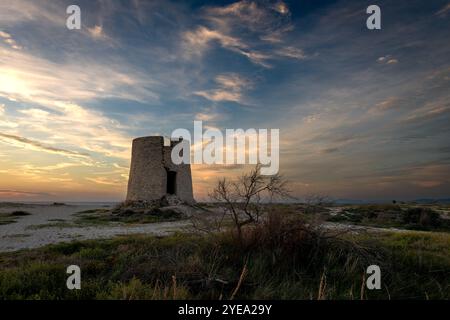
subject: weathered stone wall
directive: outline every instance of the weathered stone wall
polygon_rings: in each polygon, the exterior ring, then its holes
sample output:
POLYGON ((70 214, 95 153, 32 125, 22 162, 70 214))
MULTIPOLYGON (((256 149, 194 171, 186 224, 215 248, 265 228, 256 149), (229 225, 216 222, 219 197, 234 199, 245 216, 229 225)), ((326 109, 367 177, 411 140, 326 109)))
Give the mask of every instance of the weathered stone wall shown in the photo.
POLYGON ((192 184, 191 169, 190 164, 184 164, 176 165, 172 163, 171 158, 171 153, 172 149, 179 141, 171 141, 171 146, 164 147, 164 163, 166 168, 172 171, 177 172, 176 181, 176 193, 177 197, 186 202, 190 203, 194 203, 192 184))
POLYGON ((170 146, 164 146, 164 137, 154 136, 152 137, 144 137, 133 140, 132 151, 132 156, 128 188, 127 200, 133 201, 144 200, 148 201, 159 200, 166 194, 167 186, 167 170, 176 172, 176 195, 179 199, 189 203, 194 203, 192 184, 191 169, 189 164, 174 165, 171 160, 171 152, 172 148, 177 142, 172 141, 170 146))

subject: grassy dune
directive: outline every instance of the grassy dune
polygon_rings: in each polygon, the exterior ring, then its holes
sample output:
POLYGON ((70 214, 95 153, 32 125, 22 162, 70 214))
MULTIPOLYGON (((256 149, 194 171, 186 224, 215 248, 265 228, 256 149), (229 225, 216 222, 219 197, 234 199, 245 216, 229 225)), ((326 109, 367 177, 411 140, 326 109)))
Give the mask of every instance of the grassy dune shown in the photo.
POLYGON ((30 215, 30 213, 23 211, 14 211, 10 213, 0 213, 0 225, 2 225, 14 223, 21 217, 25 216, 30 215))
POLYGON ((178 234, 163 238, 144 236, 129 236, 106 240, 76 242, 54 245, 32 250, 0 254, 0 299, 238 299, 450 299, 450 235, 446 233, 419 232, 350 234, 330 235, 308 227, 299 220, 270 219, 260 226, 246 229, 242 241, 237 240, 232 232, 202 236, 197 234, 178 234), (366 268, 371 264, 378 264, 382 271, 382 290, 366 290, 362 285, 366 268), (66 288, 66 267, 72 264, 80 265, 82 272, 82 289, 71 291, 66 288))

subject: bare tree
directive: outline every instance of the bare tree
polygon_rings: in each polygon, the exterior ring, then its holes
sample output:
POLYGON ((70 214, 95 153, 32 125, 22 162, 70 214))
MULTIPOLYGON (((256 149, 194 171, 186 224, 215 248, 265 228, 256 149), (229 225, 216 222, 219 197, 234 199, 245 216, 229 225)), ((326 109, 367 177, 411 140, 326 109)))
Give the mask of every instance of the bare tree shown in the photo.
POLYGON ((230 181, 225 178, 220 179, 216 186, 210 194, 211 199, 224 204, 225 214, 230 214, 239 238, 242 239, 242 230, 243 226, 253 223, 257 223, 264 212, 263 203, 267 202, 269 203, 273 201, 277 198, 285 198, 290 197, 287 182, 282 176, 278 174, 271 176, 265 176, 260 173, 261 166, 258 165, 248 173, 244 174, 234 181, 230 181))

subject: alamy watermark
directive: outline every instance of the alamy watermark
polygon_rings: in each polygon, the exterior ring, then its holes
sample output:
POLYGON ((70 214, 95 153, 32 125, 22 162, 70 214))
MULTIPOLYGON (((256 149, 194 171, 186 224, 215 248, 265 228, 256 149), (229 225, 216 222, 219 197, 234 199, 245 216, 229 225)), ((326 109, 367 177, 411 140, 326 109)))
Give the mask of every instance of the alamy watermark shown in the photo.
POLYGON ((366 25, 369 30, 380 30, 381 28, 381 10, 379 6, 377 5, 371 5, 367 7, 366 12, 368 14, 372 14, 367 18, 366 22, 366 25))
POLYGON ((171 135, 172 139, 183 139, 178 144, 173 147, 171 155, 172 162, 175 164, 224 164, 228 165, 241 164, 261 164, 261 175, 273 175, 278 173, 279 169, 279 129, 249 129, 245 130, 241 129, 226 129, 224 133, 216 128, 209 128, 203 132, 203 125, 202 121, 194 121, 194 127, 193 138, 189 130, 180 128, 173 131, 171 135))
POLYGON ((75 289, 80 290, 81 288, 81 270, 79 266, 77 265, 71 265, 67 267, 66 273, 71 275, 67 278, 66 285, 69 290, 73 290, 75 289))
POLYGON ((366 285, 369 290, 375 290, 373 289, 380 290, 381 288, 381 270, 379 266, 377 265, 370 265, 369 267, 368 265, 366 272, 369 276, 366 281, 366 285))
POLYGON ((66 12, 69 15, 66 20, 66 27, 70 30, 80 30, 81 28, 81 10, 79 6, 77 5, 71 5, 67 7, 66 12))

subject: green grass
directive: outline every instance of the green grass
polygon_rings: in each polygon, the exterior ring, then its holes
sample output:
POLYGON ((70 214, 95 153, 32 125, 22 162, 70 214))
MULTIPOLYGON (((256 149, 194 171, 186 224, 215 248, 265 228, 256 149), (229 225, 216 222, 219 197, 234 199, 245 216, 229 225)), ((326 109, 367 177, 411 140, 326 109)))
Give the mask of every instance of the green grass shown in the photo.
POLYGON ((48 223, 29 226, 25 229, 33 230, 45 228, 70 228, 90 226, 105 226, 117 224, 141 224, 176 221, 183 219, 185 218, 175 212, 159 212, 155 211, 154 213, 134 212, 130 212, 130 214, 124 215, 118 215, 112 214, 110 209, 93 209, 79 212, 75 214, 76 218, 72 221, 69 221, 61 219, 50 219, 48 223))
POLYGON ((348 234, 335 238, 318 237, 320 233, 294 221, 279 222, 275 219, 258 227, 246 229, 241 242, 230 232, 204 236, 180 233, 167 237, 134 236, 118 237, 110 240, 80 241, 47 246, 39 249, 0 254, 0 299, 230 299, 242 275, 243 281, 236 294, 235 299, 360 299, 362 294, 363 299, 450 299, 450 235, 445 233, 433 233, 423 232, 348 234), (382 271, 382 290, 361 292, 362 278, 369 264, 379 264, 382 271), (66 267, 72 264, 80 265, 82 272, 82 290, 69 291, 66 287, 66 267))
POLYGON ((25 216, 30 215, 30 213, 23 211, 13 211, 15 212, 7 213, 0 213, 0 225, 2 225, 14 223, 16 222, 18 218, 25 216))
POLYGON ((47 228, 69 228, 78 226, 74 224, 69 222, 61 221, 54 221, 48 220, 52 222, 40 224, 27 226, 25 229, 26 230, 35 230, 47 228))
POLYGON ((181 214, 171 211, 161 212, 157 210, 146 212, 135 212, 130 210, 125 214, 114 214, 108 209, 95 209, 76 213, 77 218, 74 223, 77 225, 106 225, 112 223, 135 224, 141 224, 161 222, 174 221, 180 220, 184 218, 181 214))
POLYGON ((419 230, 443 232, 450 232, 450 220, 441 218, 438 212, 434 207, 426 206, 418 206, 389 204, 383 205, 363 205, 351 206, 343 208, 342 212, 336 215, 326 217, 327 221, 334 222, 339 222, 366 226, 386 228, 396 228, 410 230, 419 230))
POLYGON ((414 231, 394 233, 385 233, 377 235, 372 235, 360 236, 360 241, 375 242, 388 255, 387 266, 388 271, 384 276, 385 280, 399 285, 390 286, 390 293, 392 297, 399 298, 431 299, 433 298, 446 299, 450 299, 450 235, 446 233, 414 231))

